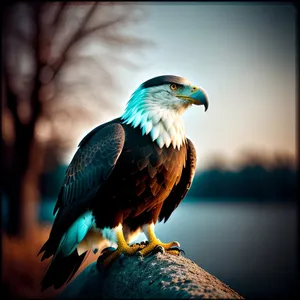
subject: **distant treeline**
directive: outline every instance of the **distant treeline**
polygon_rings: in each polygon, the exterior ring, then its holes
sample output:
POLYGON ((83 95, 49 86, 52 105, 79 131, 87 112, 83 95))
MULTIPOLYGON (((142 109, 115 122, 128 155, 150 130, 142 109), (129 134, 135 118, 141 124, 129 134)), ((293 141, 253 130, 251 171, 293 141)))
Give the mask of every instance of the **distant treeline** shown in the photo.
MULTIPOLYGON (((189 197, 202 198, 237 198, 248 198, 262 200, 278 200, 283 201, 297 198, 297 180, 298 174, 294 164, 288 156, 284 155, 271 158, 267 158, 254 153, 254 154, 243 156, 243 160, 235 170, 230 170, 223 161, 221 156, 215 157, 212 163, 204 170, 196 172, 192 186, 188 194, 189 197)), ((51 171, 42 175, 41 182, 41 191, 43 196, 47 198, 56 198, 64 178, 67 165, 58 165, 51 171)))
POLYGON ((229 198, 254 198, 264 200, 291 200, 296 199, 297 189, 297 171, 287 166, 278 166, 269 170, 260 165, 250 165, 236 171, 225 170, 216 168, 196 173, 192 186, 188 194, 191 197, 196 197, 229 198))

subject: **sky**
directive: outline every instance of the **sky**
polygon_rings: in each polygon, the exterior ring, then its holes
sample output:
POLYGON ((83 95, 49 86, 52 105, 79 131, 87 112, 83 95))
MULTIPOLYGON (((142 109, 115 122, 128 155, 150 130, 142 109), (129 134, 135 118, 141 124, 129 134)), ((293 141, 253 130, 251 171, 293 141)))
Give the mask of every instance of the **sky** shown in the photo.
POLYGON ((143 82, 153 77, 166 74, 182 76, 205 89, 209 97, 209 109, 205 113, 203 107, 193 106, 184 113, 183 118, 185 122, 187 135, 193 142, 197 150, 198 160, 197 167, 200 168, 206 164, 210 157, 220 154, 230 161, 234 161, 246 148, 263 154, 272 155, 276 152, 286 152, 296 157, 296 52, 295 48, 296 40, 295 26, 296 22, 296 11, 292 5, 286 4, 206 3, 164 3, 152 2, 154 3, 137 4, 145 10, 145 16, 141 22, 132 26, 127 32, 151 40, 154 44, 143 49, 138 55, 134 50, 126 52, 126 57, 140 65, 138 69, 121 69, 114 75, 121 87, 112 100, 118 103, 116 109, 107 115, 107 121, 114 117, 120 116, 131 94, 143 82))

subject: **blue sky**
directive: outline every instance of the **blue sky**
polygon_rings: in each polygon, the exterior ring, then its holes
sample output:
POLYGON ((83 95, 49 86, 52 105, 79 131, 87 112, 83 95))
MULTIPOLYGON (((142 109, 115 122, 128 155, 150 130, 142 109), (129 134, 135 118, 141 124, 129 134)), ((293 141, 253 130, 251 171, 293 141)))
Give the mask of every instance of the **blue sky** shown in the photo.
POLYGON ((296 91, 295 34, 296 12, 292 5, 274 4, 209 3, 170 3, 154 3, 137 4, 146 11, 144 19, 127 30, 134 35, 148 39, 155 44, 143 49, 138 53, 126 50, 125 56, 139 64, 139 69, 122 69, 115 73, 115 78, 122 88, 113 94, 113 101, 117 103, 115 111, 107 114, 107 121, 121 114, 131 94, 142 82, 158 75, 167 74, 179 75, 204 88, 209 95, 210 105, 208 111, 204 113, 203 107, 192 107, 183 116, 188 137, 194 142, 198 155, 198 168, 204 166, 213 154, 222 154, 229 162, 235 160, 243 150, 248 149, 271 155, 280 150, 296 156, 296 91))

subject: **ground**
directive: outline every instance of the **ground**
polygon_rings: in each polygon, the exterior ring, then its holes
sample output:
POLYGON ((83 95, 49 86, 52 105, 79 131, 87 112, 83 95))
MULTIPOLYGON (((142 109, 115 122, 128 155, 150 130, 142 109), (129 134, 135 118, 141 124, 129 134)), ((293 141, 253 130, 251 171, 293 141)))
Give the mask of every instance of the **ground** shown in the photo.
MULTIPOLYGON (((26 238, 12 238, 3 233, 2 234, 2 286, 7 295, 13 297, 32 298, 47 299, 55 297, 64 287, 57 291, 51 288, 42 293, 40 290, 40 283, 50 259, 41 262, 41 256, 37 257, 37 254, 43 244, 47 239, 50 231, 51 225, 44 226, 40 225, 35 230, 35 232, 26 238)), ((87 266, 97 259, 97 255, 90 254, 77 273, 78 275, 87 266)))

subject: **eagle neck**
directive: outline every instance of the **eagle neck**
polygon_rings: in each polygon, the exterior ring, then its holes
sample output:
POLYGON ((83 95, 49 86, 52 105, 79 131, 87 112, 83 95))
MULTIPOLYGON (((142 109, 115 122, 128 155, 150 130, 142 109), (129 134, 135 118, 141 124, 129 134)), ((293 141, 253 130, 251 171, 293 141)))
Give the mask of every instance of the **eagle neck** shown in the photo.
POLYGON ((174 149, 178 149, 182 146, 186 139, 185 130, 184 124, 180 114, 178 112, 171 110, 167 108, 143 107, 127 107, 127 108, 121 118, 122 122, 135 128, 140 128, 142 135, 148 135, 151 137, 152 141, 157 143, 160 148, 164 147, 168 148, 171 144, 174 149))

